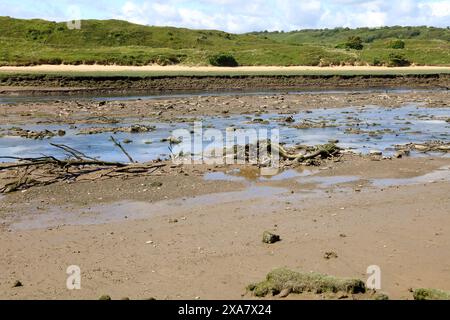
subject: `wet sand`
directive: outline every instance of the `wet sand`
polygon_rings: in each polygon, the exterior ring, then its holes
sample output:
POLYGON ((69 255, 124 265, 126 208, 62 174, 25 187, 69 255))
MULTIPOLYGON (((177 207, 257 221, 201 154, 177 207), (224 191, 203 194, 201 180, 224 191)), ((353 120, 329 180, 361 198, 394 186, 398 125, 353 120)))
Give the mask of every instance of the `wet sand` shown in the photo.
POLYGON ((186 178, 175 175, 128 180, 119 184, 126 192, 117 191, 117 182, 99 182, 51 185, 8 195, 2 201, 2 217, 6 216, 0 234, 2 245, 1 255, 0 298, 52 299, 56 298, 95 299, 104 293, 116 298, 195 299, 240 299, 249 283, 261 280, 273 268, 284 266, 290 268, 365 279, 368 265, 379 265, 382 271, 382 291, 394 299, 412 299, 409 288, 426 287, 450 289, 450 259, 446 253, 450 248, 450 219, 448 215, 450 183, 448 177, 449 158, 411 158, 377 161, 355 156, 340 161, 327 163, 311 172, 298 171, 300 176, 283 180, 204 181, 200 175, 186 178), (68 291, 65 286, 68 265, 79 265, 82 271, 82 290, 68 291), (395 178, 407 179, 422 176, 433 171, 441 173, 428 180, 412 180, 412 184, 377 186, 372 179, 395 178), (271 230, 281 235, 282 241, 272 245, 262 244, 261 239, 263 230, 271 230), (338 258, 326 260, 323 256, 326 251, 337 252, 338 258), (163 182, 161 188, 147 187, 155 178, 163 182), (11 288, 15 280, 21 280, 23 287, 11 288), (338 179, 349 176, 355 179, 338 179))
MULTIPOLYGON (((0 202, 0 299, 96 299, 105 293, 114 298, 155 299, 229 299, 252 298, 244 289, 248 284, 261 280, 274 268, 280 267, 367 279, 366 270, 369 265, 379 265, 382 272, 382 291, 394 299, 412 299, 410 288, 427 287, 450 290, 450 258, 446 253, 450 248, 450 204, 449 157, 433 155, 387 159, 376 157, 345 154, 342 158, 325 160, 318 166, 287 167, 281 175, 268 179, 258 178, 257 168, 237 166, 177 166, 171 164, 149 176, 68 183, 62 182, 3 195, 0 202), (81 266, 81 289, 72 291, 66 289, 66 268, 71 265, 81 266), (280 234, 282 241, 269 245, 261 242, 265 229, 280 234), (332 250, 338 258, 324 259, 324 254, 332 250), (16 279, 23 283, 23 287, 12 287, 16 279)), ((286 114, 323 108, 363 107, 375 104, 390 109, 414 102, 429 108, 449 106, 448 92, 440 91, 309 93, 298 95, 276 94, 249 96, 178 97, 148 100, 118 101, 69 100, 9 103, 2 105, 0 119, 2 125, 103 124, 111 119, 136 121, 140 119, 180 124, 197 117, 248 114, 255 116, 271 112, 286 114)), ((288 298, 306 298, 292 295, 288 298)))

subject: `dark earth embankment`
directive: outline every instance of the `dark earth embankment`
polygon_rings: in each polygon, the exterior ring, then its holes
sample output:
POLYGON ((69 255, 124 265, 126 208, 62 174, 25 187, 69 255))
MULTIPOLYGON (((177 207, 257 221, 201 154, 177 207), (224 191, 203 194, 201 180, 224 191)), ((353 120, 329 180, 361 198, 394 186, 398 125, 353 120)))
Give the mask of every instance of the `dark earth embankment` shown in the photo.
POLYGON ((87 91, 117 93, 128 91, 165 92, 190 91, 239 90, 250 90, 337 89, 392 88, 421 88, 432 89, 437 88, 446 89, 450 88, 450 74, 395 75, 344 75, 262 76, 155 76, 148 77, 132 76, 81 76, 26 74, 28 75, 15 75, 0 76, 0 94, 43 94, 78 93, 87 91))

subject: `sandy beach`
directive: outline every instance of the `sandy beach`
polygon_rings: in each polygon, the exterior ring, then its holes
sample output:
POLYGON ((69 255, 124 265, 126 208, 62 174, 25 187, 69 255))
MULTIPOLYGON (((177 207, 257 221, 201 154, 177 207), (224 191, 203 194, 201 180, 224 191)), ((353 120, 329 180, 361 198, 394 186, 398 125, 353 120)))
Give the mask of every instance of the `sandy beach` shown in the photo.
POLYGON ((336 66, 332 67, 304 66, 250 66, 228 67, 200 66, 192 66, 176 65, 162 66, 158 65, 138 66, 102 65, 39 65, 35 66, 22 66, 18 67, 10 66, 4 66, 0 67, 0 72, 4 71, 11 72, 119 72, 134 71, 157 72, 232 72, 236 73, 243 72, 300 72, 309 71, 332 72, 352 71, 363 72, 378 72, 387 71, 392 72, 401 71, 416 72, 433 71, 450 73, 450 67, 446 66, 419 66, 397 67, 371 66, 336 66))

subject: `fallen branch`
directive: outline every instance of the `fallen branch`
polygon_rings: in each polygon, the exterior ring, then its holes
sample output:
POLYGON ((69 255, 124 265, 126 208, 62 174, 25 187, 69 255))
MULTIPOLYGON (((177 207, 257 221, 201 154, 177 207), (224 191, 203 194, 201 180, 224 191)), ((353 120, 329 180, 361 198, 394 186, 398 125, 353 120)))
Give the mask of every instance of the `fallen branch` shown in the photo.
POLYGON ((115 145, 127 156, 131 163, 135 163, 135 161, 133 159, 123 147, 120 143, 115 140, 113 136, 110 136, 110 138, 115 145))
POLYGON ((48 185, 54 183, 62 181, 93 180, 108 178, 115 176, 126 176, 150 174, 167 164, 161 163, 135 163, 128 153, 128 157, 133 163, 112 162, 100 160, 90 157, 75 149, 65 145, 51 144, 53 146, 62 150, 70 157, 66 159, 61 159, 51 156, 44 156, 33 158, 26 158, 6 156, 0 156, 0 159, 9 159, 17 161, 16 163, 0 165, 0 170, 3 180, 7 181, 0 188, 0 193, 7 193, 27 189, 36 186, 48 185))

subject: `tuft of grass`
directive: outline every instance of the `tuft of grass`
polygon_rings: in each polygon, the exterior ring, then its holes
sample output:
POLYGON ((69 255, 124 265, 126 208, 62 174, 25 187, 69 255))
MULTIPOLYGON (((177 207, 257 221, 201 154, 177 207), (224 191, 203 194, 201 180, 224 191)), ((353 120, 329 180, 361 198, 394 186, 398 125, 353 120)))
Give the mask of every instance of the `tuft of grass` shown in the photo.
POLYGON ((414 289, 413 296, 415 300, 450 300, 450 292, 445 291, 437 289, 425 288, 420 288, 415 290, 414 289))
POLYGON ((364 282, 358 279, 345 278, 341 278, 315 273, 296 272, 285 268, 278 268, 268 273, 265 280, 256 284, 252 284, 247 287, 248 290, 253 292, 255 296, 262 297, 269 295, 275 295, 284 290, 289 290, 290 292, 300 294, 306 292, 310 292, 318 294, 323 293, 335 293, 339 292, 352 293, 365 293, 366 290, 364 282))

